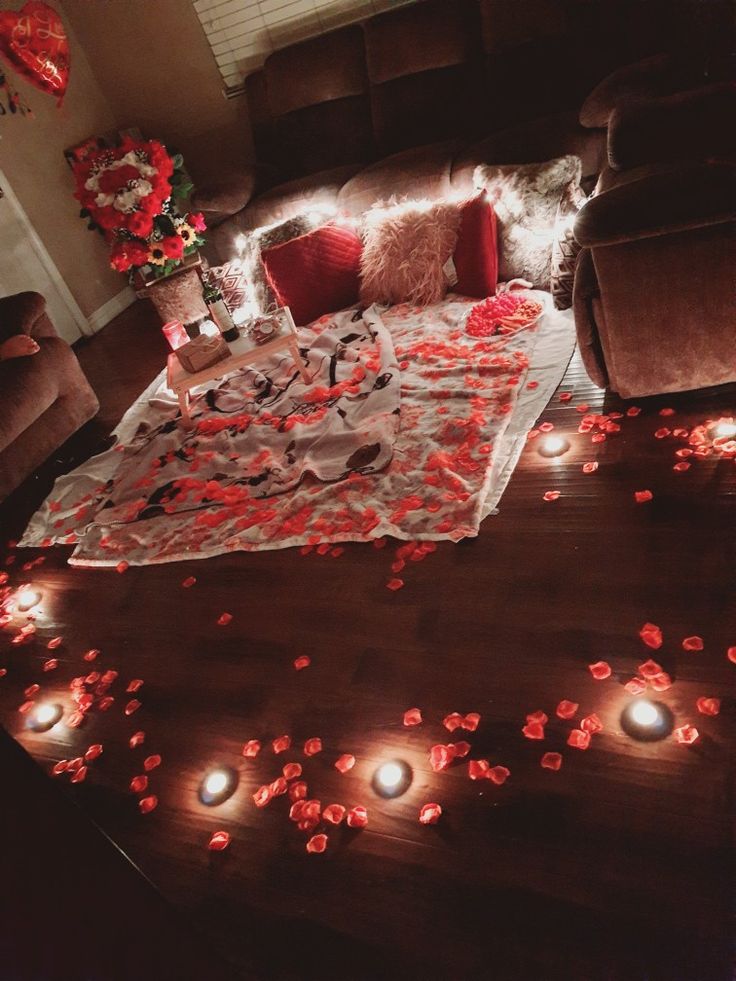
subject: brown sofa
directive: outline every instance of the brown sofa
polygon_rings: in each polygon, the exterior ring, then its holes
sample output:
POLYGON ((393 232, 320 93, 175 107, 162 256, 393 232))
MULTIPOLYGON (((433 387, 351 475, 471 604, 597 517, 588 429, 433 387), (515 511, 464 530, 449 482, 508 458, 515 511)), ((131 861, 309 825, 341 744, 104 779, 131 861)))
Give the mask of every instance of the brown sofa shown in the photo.
POLYGON ((736 257, 736 84, 724 79, 731 68, 710 64, 707 76, 696 66, 660 56, 616 73, 593 91, 581 110, 581 119, 594 126, 606 126, 608 163, 600 175, 596 193, 579 213, 573 231, 583 248, 578 261, 574 291, 574 305, 579 344, 588 372, 595 382, 628 397, 689 390, 736 381, 734 273, 736 257), (682 92, 677 86, 697 84, 701 86, 682 92))
POLYGON ((579 106, 594 84, 615 67, 667 46, 694 42, 686 13, 699 14, 700 4, 684 0, 673 13, 671 2, 648 0, 423 0, 273 53, 263 68, 245 80, 257 163, 246 171, 219 174, 213 182, 201 182, 194 204, 205 212, 210 226, 210 259, 232 258, 238 233, 291 216, 313 205, 333 207, 352 214, 391 194, 440 195, 450 189, 467 189, 475 163, 529 163, 572 151, 582 155, 587 182, 592 188, 604 160, 605 131, 583 127, 576 118, 579 106))
POLYGON ((37 293, 26 292, 0 299, 0 342, 21 333, 31 336, 38 342, 40 350, 34 355, 0 362, 0 501, 10 493, 84 423, 95 415, 99 407, 97 398, 88 383, 70 346, 58 336, 46 312, 45 299, 37 293))

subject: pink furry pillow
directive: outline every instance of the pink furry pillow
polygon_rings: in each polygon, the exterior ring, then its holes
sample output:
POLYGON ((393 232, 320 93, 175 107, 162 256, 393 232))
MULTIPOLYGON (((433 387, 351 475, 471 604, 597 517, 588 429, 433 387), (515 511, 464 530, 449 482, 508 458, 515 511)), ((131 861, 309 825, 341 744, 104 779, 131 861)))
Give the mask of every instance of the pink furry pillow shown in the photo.
POLYGON ((372 208, 363 217, 363 251, 361 261, 361 303, 366 306, 374 302, 393 304, 407 302, 417 305, 426 305, 437 302, 444 297, 450 282, 444 268, 453 254, 457 243, 461 214, 457 203, 421 201, 392 202, 372 208))

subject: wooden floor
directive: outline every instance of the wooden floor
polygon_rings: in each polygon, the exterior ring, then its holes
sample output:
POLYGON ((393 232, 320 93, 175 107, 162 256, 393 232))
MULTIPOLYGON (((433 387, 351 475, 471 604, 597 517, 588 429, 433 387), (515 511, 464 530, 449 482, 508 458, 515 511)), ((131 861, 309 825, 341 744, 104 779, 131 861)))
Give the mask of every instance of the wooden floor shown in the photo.
MULTIPOLYGON (((13 584, 32 578, 44 592, 36 642, 17 648, 0 639, 0 721, 45 770, 99 742, 105 749, 82 784, 56 781, 150 879, 204 942, 228 960, 232 979, 537 979, 549 981, 723 981, 732 977, 735 666, 725 655, 736 642, 736 463, 701 459, 686 473, 673 472, 675 441, 652 436, 660 426, 685 427, 736 410, 735 389, 637 401, 644 411, 600 445, 577 433, 579 403, 610 412, 627 404, 592 387, 575 359, 561 389, 575 393, 569 405, 554 398, 544 416, 574 444, 560 463, 541 459, 530 442, 499 507, 476 540, 442 545, 423 562, 408 564, 404 590, 386 590, 394 547, 348 544, 339 560, 287 550, 115 571, 69 569, 65 550, 54 550, 30 573, 19 567, 38 552, 19 550, 8 570, 13 584), (637 635, 646 620, 661 625, 666 641, 656 656, 675 683, 660 699, 702 733, 694 746, 635 742, 621 732, 619 714, 630 698, 622 687, 649 653, 637 635), (305 836, 287 819, 287 797, 258 810, 250 795, 290 761, 301 762, 312 798, 369 808, 367 830, 335 829, 324 855, 306 855, 305 836), (83 728, 32 734, 17 711, 27 685, 40 683, 43 696, 69 702, 69 680, 93 667, 120 671, 110 711, 92 714, 83 728), (427 764, 430 745, 456 740, 440 724, 450 711, 482 713, 470 753, 512 770, 505 786, 469 781, 465 762, 436 775, 427 764), (564 745, 572 723, 557 720, 553 710, 564 697, 599 715, 605 727, 585 753, 564 745), (196 799, 200 778, 214 763, 236 766, 241 778, 235 796, 210 810, 196 799), (397 756, 413 767, 412 787, 396 801, 381 800, 370 787, 377 764, 397 756), (164 762, 148 776, 160 806, 143 817, 127 785, 151 752, 164 762), (526 714, 541 708, 551 717, 544 743, 521 736, 526 714), (440 802, 444 812, 436 827, 418 824, 418 809, 428 801, 440 802), (127 719, 125 683, 142 678, 140 710, 127 719), (43 673, 46 640, 62 635, 57 671, 43 673), (702 694, 723 699, 719 717, 700 716, 694 704, 702 694), (209 835, 220 828, 233 835, 227 852, 208 852, 209 835), (556 774, 538 765, 543 751, 562 751, 565 763, 556 774), (595 682, 586 665, 599 660, 611 662, 613 678, 595 682), (405 730, 401 716, 413 705, 422 708, 424 725, 405 730), (309 736, 321 736, 324 752, 305 760, 300 747, 309 736), (332 765, 340 753, 354 753, 358 764, 343 777, 332 765), (242 759, 240 747, 251 738, 265 743, 257 760, 242 759), (704 637, 703 653, 685 653, 680 641, 693 633, 704 637), (275 757, 269 741, 289 733, 295 749, 275 757), (313 658, 310 668, 296 673, 291 661, 302 652, 313 658), (145 745, 132 751, 127 740, 138 728, 146 731, 145 745), (654 500, 638 506, 632 494, 651 488, 654 500), (103 652, 92 666, 81 655, 92 646, 103 652), (215 625, 223 610, 235 616, 226 628, 215 625), (584 476, 582 462, 597 460, 598 472, 584 476), (553 504, 541 499, 551 488, 562 492, 553 504)), ((129 403, 160 369, 166 350, 146 308, 134 307, 79 350, 80 359, 102 402, 101 416, 0 511, 4 539, 17 534, 47 491, 54 473, 99 445, 129 403)), ((21 813, 26 803, 5 786, 2 807, 21 813)))

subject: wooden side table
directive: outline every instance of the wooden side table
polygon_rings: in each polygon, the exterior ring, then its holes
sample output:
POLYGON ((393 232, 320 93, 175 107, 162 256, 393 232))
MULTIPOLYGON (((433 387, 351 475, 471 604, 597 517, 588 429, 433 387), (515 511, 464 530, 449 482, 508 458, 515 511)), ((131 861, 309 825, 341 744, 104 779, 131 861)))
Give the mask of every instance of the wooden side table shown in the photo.
POLYGON ((167 361, 167 387, 177 395, 181 411, 183 425, 188 429, 194 428, 189 411, 189 393, 192 388, 224 376, 254 363, 282 350, 288 349, 305 385, 311 381, 305 370, 298 348, 298 339, 292 315, 287 306, 277 311, 274 317, 280 324, 272 339, 257 343, 246 333, 228 345, 230 352, 229 356, 196 373, 189 373, 183 368, 174 352, 169 355, 167 361))

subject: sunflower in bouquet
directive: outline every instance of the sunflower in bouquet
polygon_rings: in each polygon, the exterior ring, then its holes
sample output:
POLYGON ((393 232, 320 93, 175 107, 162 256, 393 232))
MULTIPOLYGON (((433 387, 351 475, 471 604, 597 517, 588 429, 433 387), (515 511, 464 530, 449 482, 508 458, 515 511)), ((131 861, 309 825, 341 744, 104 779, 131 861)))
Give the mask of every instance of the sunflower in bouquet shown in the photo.
POLYGON ((148 268, 153 276, 165 276, 204 243, 202 236, 206 226, 201 213, 180 213, 178 201, 189 196, 192 186, 185 174, 181 155, 171 155, 158 140, 145 141, 125 138, 119 147, 103 149, 92 153, 75 164, 76 197, 82 205, 81 216, 87 219, 89 229, 101 230, 110 247, 110 265, 118 271, 132 273, 137 269, 148 268))

